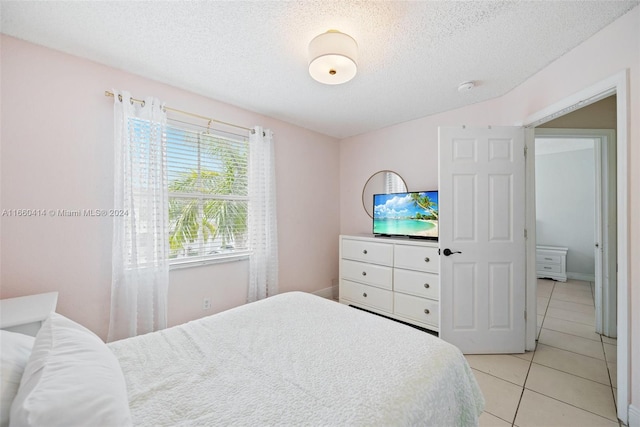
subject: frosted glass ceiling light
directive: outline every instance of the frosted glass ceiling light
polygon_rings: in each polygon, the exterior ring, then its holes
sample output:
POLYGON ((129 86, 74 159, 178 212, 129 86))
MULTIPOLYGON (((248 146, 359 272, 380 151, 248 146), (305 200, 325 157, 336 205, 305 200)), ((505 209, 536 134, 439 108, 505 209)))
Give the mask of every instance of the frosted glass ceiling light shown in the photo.
POLYGON ((357 53, 358 47, 356 41, 348 35, 335 30, 330 30, 325 33, 319 35, 312 40, 309 44, 309 72, 312 77, 319 82, 326 84, 341 84, 350 80, 356 75, 357 69, 357 53))

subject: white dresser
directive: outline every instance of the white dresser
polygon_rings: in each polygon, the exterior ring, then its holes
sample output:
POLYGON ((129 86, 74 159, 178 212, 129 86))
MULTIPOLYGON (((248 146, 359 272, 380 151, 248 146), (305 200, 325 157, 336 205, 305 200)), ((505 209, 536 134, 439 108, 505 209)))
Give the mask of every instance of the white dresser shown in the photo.
POLYGON ((568 248, 562 247, 537 245, 536 250, 536 272, 538 278, 548 278, 564 282, 567 282, 566 263, 568 248))
POLYGON ((434 331, 439 331, 439 264, 438 243, 429 241, 342 235, 340 239, 340 266, 339 297, 341 303, 358 307, 434 331))

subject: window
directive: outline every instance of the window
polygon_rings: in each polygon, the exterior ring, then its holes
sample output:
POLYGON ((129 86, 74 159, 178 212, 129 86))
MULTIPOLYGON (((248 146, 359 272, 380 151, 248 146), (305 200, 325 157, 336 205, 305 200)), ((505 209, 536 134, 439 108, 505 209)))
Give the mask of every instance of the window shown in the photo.
POLYGON ((170 259, 172 264, 193 261, 216 259, 248 254, 247 240, 247 210, 248 204, 247 181, 248 139, 230 134, 218 133, 214 134, 193 129, 179 121, 171 121, 166 130, 169 207, 169 231, 170 259))

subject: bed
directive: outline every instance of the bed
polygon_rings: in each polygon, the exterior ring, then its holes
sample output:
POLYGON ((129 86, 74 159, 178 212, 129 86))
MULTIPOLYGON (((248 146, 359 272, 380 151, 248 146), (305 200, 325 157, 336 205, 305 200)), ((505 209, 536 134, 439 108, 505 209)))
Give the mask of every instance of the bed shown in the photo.
MULTIPOLYGON (((103 425, 168 426, 251 425, 377 425, 476 426, 484 401, 473 374, 461 352, 455 347, 433 336, 408 326, 306 293, 290 292, 157 332, 102 345, 109 366, 96 370, 107 377, 119 369, 123 375, 113 389, 100 390, 95 397, 79 396, 91 401, 102 399, 101 404, 86 404, 85 418, 105 408, 113 413, 102 414, 103 425)), ((85 369, 74 367, 67 373, 96 386, 95 367, 85 369)), ((56 314, 53 321, 47 320, 36 338, 35 353, 38 339, 52 329, 48 324, 72 322, 56 314)), ((13 407, 21 404, 14 402, 11 408, 11 425, 37 425, 18 422, 27 418, 13 407)), ((23 378, 16 399, 20 401, 23 384, 31 382, 23 378)), ((32 375, 29 370, 33 355, 25 367, 25 375, 32 375)), ((62 341, 71 342, 81 339, 74 336, 62 341)), ((87 359, 94 360, 103 356, 87 355, 87 359)))

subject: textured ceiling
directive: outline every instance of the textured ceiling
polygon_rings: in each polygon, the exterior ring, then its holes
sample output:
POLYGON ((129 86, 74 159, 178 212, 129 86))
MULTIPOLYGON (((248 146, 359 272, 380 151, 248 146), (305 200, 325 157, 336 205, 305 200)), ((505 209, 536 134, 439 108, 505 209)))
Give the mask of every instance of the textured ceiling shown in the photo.
MULTIPOLYGON (((347 137, 503 95, 559 57, 637 5, 639 1, 476 1, 468 2, 428 1, 19 1, 1 1, 1 31, 5 34, 86 58, 339 138, 347 137), (309 40, 329 29, 337 29, 354 37, 359 45, 359 69, 356 77, 345 85, 327 86, 311 80, 307 70, 307 49, 309 40), (456 86, 467 80, 475 80, 479 86, 470 92, 459 93, 456 86)), ((135 94, 141 97, 153 94, 135 94)))

